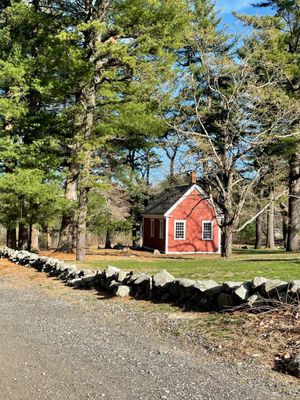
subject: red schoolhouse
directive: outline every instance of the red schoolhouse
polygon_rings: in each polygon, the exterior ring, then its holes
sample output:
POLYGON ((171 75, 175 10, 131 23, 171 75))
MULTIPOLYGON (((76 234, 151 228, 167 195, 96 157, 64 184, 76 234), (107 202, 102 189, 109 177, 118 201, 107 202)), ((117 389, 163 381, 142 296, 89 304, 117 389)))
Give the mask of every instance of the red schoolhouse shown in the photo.
POLYGON ((220 253, 221 232, 218 223, 218 217, 215 212, 213 207, 204 191, 195 183, 196 179, 193 176, 191 184, 187 185, 170 187, 163 191, 161 195, 151 202, 144 211, 143 216, 143 245, 145 248, 156 249, 166 254, 187 253, 218 254, 220 253))

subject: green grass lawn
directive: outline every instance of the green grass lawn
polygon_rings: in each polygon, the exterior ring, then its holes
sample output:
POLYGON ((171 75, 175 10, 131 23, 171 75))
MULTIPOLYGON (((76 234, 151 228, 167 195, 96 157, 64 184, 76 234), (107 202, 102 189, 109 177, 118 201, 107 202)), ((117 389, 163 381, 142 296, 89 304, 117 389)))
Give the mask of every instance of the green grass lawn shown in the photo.
POLYGON ((220 283, 227 281, 244 281, 249 280, 256 276, 262 276, 268 278, 274 278, 284 280, 289 280, 300 279, 300 254, 292 253, 287 253, 282 250, 234 250, 232 257, 228 259, 224 259, 214 256, 202 256, 192 259, 185 259, 184 257, 176 259, 166 259, 164 255, 160 258, 146 259, 142 260, 136 257, 128 257, 127 259, 113 260, 108 259, 100 260, 86 261, 79 266, 92 269, 105 269, 107 265, 113 265, 127 271, 134 270, 152 274, 162 269, 166 269, 176 277, 185 277, 198 280, 203 279, 212 279, 220 283))

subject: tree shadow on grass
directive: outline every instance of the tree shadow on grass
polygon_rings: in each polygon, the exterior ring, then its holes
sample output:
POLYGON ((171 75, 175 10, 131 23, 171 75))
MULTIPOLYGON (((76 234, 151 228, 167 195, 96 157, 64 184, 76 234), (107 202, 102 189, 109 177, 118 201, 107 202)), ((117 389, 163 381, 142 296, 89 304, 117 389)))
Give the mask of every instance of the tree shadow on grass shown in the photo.
POLYGON ((241 260, 242 263, 247 263, 264 262, 273 262, 296 263, 300 263, 300 258, 291 259, 273 258, 257 258, 253 259, 241 260))

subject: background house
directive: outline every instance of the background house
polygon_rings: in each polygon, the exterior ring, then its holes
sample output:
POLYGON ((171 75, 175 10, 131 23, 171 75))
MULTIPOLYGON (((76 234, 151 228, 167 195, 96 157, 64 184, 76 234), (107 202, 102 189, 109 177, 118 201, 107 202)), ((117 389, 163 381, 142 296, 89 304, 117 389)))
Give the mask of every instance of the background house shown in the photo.
POLYGON ((220 240, 221 236, 216 213, 205 192, 196 183, 196 176, 192 174, 191 184, 171 187, 166 189, 145 208, 143 215, 143 244, 145 248, 157 249, 167 254, 174 253, 191 253, 216 254, 220 253, 220 240))

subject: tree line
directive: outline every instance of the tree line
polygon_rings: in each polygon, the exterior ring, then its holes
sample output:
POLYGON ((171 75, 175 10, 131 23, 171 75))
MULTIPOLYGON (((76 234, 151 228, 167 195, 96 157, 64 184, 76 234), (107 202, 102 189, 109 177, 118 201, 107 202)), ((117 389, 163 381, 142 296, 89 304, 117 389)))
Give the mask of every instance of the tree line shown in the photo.
POLYGON ((150 176, 167 158, 170 167, 164 185, 180 183, 186 172, 198 169, 200 183, 205 189, 212 204, 222 212, 222 256, 231 255, 233 234, 255 220, 257 224, 257 247, 259 247, 262 214, 268 209, 269 236, 272 241, 272 210, 279 201, 287 214, 287 250, 297 251, 300 225, 299 74, 300 9, 298 0, 263 1, 255 6, 272 10, 269 16, 235 15, 245 27, 246 35, 231 35, 222 29, 222 21, 212 0, 4 0, 0 6, 0 223, 7 228, 10 246, 34 248, 34 231, 59 226, 58 251, 76 251, 77 260, 84 260, 86 231, 106 232, 108 247, 115 231, 131 231, 134 244, 137 240, 140 215, 153 190, 150 176), (18 227, 18 244, 15 236, 18 227))

